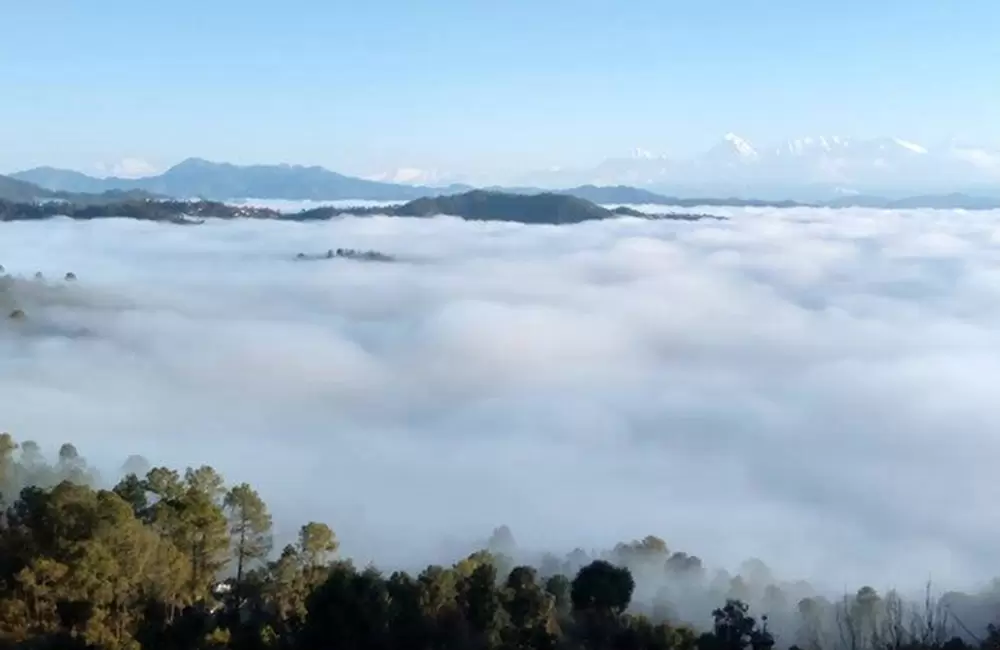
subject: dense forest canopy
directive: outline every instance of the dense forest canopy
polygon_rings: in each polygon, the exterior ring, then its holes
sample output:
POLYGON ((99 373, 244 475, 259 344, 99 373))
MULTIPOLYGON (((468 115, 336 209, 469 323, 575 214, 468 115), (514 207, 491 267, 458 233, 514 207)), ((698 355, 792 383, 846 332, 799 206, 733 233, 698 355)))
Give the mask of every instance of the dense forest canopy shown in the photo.
POLYGON ((1000 635, 992 626, 971 630, 968 615, 977 605, 995 613, 996 598, 951 594, 914 603, 867 586, 836 600, 810 592, 808 585, 779 583, 761 561, 747 561, 739 575, 709 574, 698 557, 670 549, 663 539, 651 535, 594 555, 578 549, 562 557, 549 554, 525 564, 512 532, 501 525, 479 549, 450 566, 429 566, 417 573, 383 573, 373 566, 359 567, 339 556, 336 532, 324 522, 305 522, 294 540, 277 548, 269 508, 251 484, 228 485, 211 466, 189 467, 182 472, 129 456, 115 485, 105 485, 71 443, 61 445, 54 464, 47 461, 37 443, 0 436, 0 647, 49 648, 499 648, 640 648, 730 650, 796 646, 804 650, 997 647, 1000 635), (681 612, 692 605, 705 608, 699 626, 685 622, 681 612), (705 592, 719 601, 709 606, 705 592))

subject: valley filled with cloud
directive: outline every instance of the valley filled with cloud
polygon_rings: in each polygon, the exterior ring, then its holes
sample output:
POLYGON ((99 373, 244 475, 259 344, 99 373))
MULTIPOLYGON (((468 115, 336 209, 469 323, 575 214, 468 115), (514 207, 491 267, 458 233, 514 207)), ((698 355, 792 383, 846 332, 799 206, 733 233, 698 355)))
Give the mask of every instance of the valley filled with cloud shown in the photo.
POLYGON ((507 523, 523 546, 540 549, 602 548, 651 533, 719 568, 759 556, 784 577, 809 579, 835 590, 869 584, 916 589, 929 578, 946 587, 977 585, 999 565, 996 466, 1000 412, 1000 212, 718 208, 729 221, 687 223, 626 218, 571 226, 532 226, 453 219, 345 218, 323 222, 213 221, 192 228, 125 220, 19 222, 0 225, 0 264, 18 278, 3 285, 0 306, 25 310, 26 318, 0 321, 0 428, 54 450, 67 440, 110 476, 132 452, 172 466, 212 463, 232 481, 252 478, 274 513, 279 536, 309 517, 331 522, 348 554, 388 566, 454 559, 451 549, 507 523), (398 261, 384 264, 342 259, 296 262, 295 256, 339 247, 383 251, 398 261), (80 279, 63 284, 67 270, 80 279))

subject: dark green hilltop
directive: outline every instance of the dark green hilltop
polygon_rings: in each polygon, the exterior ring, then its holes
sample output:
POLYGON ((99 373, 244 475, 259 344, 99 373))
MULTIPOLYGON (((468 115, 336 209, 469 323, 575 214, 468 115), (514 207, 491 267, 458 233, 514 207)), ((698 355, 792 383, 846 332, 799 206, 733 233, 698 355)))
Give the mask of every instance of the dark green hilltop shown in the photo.
POLYGON ((609 209, 577 197, 555 193, 545 193, 529 195, 479 190, 454 195, 419 198, 397 206, 361 207, 322 207, 294 212, 285 212, 269 208, 208 201, 184 201, 116 196, 104 201, 70 199, 24 202, 0 200, 0 221, 37 220, 58 217, 77 219, 124 218, 195 225, 206 219, 254 218, 293 221, 325 220, 343 215, 371 216, 426 217, 445 215, 480 221, 505 221, 529 224, 569 224, 620 217, 638 217, 652 219, 698 220, 723 218, 710 215, 678 213, 647 214, 625 207, 609 209))

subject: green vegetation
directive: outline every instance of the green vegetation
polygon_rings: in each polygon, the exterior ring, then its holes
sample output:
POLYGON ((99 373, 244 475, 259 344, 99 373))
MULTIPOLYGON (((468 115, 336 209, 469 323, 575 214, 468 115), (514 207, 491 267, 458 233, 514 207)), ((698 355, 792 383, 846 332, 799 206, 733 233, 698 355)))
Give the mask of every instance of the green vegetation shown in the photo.
POLYGON ((395 261, 395 257, 373 250, 364 251, 352 249, 338 248, 328 250, 322 254, 314 254, 298 253, 295 259, 302 260, 343 259, 351 259, 363 261, 388 262, 395 261))
MULTIPOLYGON (((178 649, 201 648, 295 649, 299 648, 459 650, 560 649, 766 650, 795 644, 804 650, 963 650, 970 647, 995 648, 1000 636, 992 627, 975 643, 953 636, 930 599, 914 619, 892 592, 883 597, 867 586, 837 605, 815 596, 800 599, 792 638, 779 640, 769 631, 767 616, 753 617, 744 600, 768 572, 759 562, 747 568, 754 581, 731 577, 719 593, 720 606, 703 614, 712 627, 700 632, 675 620, 671 610, 705 571, 698 558, 669 550, 663 540, 653 536, 623 544, 595 559, 578 549, 563 559, 547 555, 538 567, 515 564, 516 545, 508 528, 498 528, 483 549, 450 566, 430 566, 415 575, 401 571, 388 574, 335 557, 339 546, 334 530, 322 522, 305 523, 294 541, 273 554, 272 518, 261 496, 248 484, 228 486, 214 468, 204 466, 179 472, 132 456, 123 465, 125 476, 109 489, 93 487, 101 482, 72 444, 63 444, 53 465, 46 462, 37 444, 0 435, 0 648, 178 649), (646 603, 636 602, 637 583, 652 576, 673 587, 673 603, 658 595, 646 603), (833 633, 823 627, 834 620, 833 633)), ((777 611, 790 611, 783 588, 768 583, 762 599, 777 611)))
MULTIPOLYGON (((7 273, 3 265, 0 265, 0 316, 6 315, 9 320, 24 320, 26 316, 25 310, 27 299, 40 288, 53 289, 58 285, 47 283, 41 272, 36 272, 31 279, 17 277, 7 273)), ((68 271, 63 278, 63 282, 71 283, 77 280, 76 274, 68 271)))
POLYGON ((511 194, 478 190, 455 195, 417 199, 398 206, 378 207, 323 207, 294 212, 281 212, 270 208, 236 205, 212 201, 171 201, 147 199, 131 200, 126 199, 103 203, 69 201, 37 203, 22 203, 0 200, 0 221, 36 220, 62 216, 75 219, 126 218, 195 225, 208 218, 228 219, 239 218, 278 219, 293 221, 325 220, 343 215, 385 215, 405 217, 455 216, 470 220, 507 221, 531 224, 565 224, 627 216, 657 219, 695 220, 722 218, 709 215, 668 213, 650 215, 624 207, 610 210, 580 198, 554 193, 531 195, 511 194))
POLYGON ((272 209, 239 206, 207 201, 164 201, 148 199, 139 199, 100 203, 61 201, 52 201, 37 203, 19 203, 0 200, 0 221, 40 220, 56 217, 66 217, 79 220, 110 218, 124 218, 165 222, 183 225, 195 225, 207 218, 229 219, 234 218, 282 218, 282 213, 272 209))
POLYGON ((586 200, 571 196, 551 193, 524 195, 477 190, 461 194, 414 200, 395 209, 393 213, 399 216, 430 216, 443 214, 457 216, 472 220, 505 220, 526 223, 547 223, 552 224, 575 223, 612 217, 610 211, 586 200))
POLYGON ((543 225, 572 224, 625 216, 653 219, 665 219, 690 221, 704 219, 724 219, 716 216, 700 214, 670 213, 650 214, 623 207, 608 209, 584 199, 560 193, 520 194, 481 190, 474 190, 459 194, 417 199, 398 206, 383 207, 343 208, 324 207, 304 211, 284 218, 303 220, 327 219, 340 214, 368 215, 381 214, 404 217, 430 217, 438 215, 448 215, 476 221, 502 221, 543 225))
POLYGON ((717 220, 722 221, 726 220, 725 217, 714 215, 695 213, 647 213, 624 206, 620 206, 608 210, 614 216, 624 216, 649 219, 665 219, 683 221, 717 220))

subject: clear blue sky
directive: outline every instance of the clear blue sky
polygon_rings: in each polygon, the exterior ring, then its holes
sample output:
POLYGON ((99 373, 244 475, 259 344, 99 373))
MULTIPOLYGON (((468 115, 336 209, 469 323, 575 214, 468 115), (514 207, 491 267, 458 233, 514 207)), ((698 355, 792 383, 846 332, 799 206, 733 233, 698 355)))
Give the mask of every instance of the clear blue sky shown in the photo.
POLYGON ((0 42, 0 172, 47 163, 92 171, 96 164, 135 156, 163 166, 192 155, 237 162, 301 162, 357 173, 407 166, 453 170, 533 168, 591 162, 638 147, 683 155, 705 148, 730 129, 757 142, 809 134, 894 135, 928 143, 954 136, 991 142, 1000 141, 1000 0, 624 0, 601 2, 585 0, 437 0, 241 0, 1 0, 4 32, 0 42))

